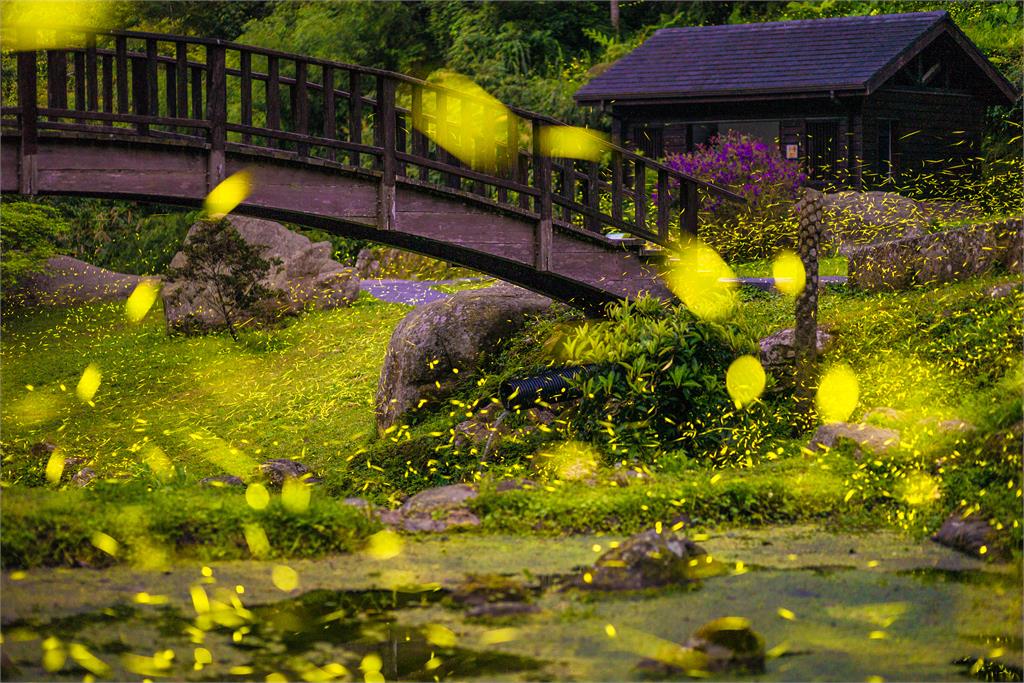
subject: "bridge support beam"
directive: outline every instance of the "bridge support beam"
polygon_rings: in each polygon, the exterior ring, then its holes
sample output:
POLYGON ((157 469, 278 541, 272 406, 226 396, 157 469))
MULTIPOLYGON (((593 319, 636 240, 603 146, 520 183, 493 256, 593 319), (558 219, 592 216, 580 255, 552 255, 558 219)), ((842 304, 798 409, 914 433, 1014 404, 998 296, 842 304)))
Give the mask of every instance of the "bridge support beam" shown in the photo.
POLYGON ((206 81, 207 99, 207 117, 210 122, 210 130, 209 134, 210 148, 208 160, 207 184, 210 191, 226 178, 225 152, 227 135, 227 108, 225 48, 217 44, 207 45, 207 77, 206 81))
POLYGON ((541 135, 540 131, 541 126, 539 121, 534 120, 532 133, 533 147, 534 183, 541 195, 537 198, 537 210, 539 217, 536 229, 535 250, 535 267, 537 271, 546 272, 551 270, 551 255, 553 239, 553 216, 551 186, 552 176, 552 164, 550 156, 543 153, 540 142, 541 135))
POLYGON ((382 174, 379 189, 378 226, 380 230, 396 230, 397 215, 396 202, 396 168, 397 124, 395 106, 395 80, 379 75, 377 80, 379 141, 382 147, 382 174))
POLYGON ((35 195, 37 191, 37 118, 38 120, 36 55, 34 51, 17 53, 18 89, 18 102, 20 110, 21 136, 19 154, 19 168, 18 173, 19 193, 25 195, 35 195))

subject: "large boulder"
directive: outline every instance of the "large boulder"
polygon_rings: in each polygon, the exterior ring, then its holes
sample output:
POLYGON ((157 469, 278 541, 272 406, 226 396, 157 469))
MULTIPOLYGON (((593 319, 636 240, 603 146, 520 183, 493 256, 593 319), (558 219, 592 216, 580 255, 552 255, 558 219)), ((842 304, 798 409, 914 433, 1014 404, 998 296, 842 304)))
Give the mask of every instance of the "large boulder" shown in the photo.
POLYGON ((399 423, 402 416, 411 410, 449 395, 458 383, 461 373, 469 373, 478 367, 482 357, 523 326, 529 316, 543 312, 551 305, 550 299, 511 285, 500 285, 486 289, 461 291, 449 298, 424 305, 410 312, 399 324, 392 335, 382 369, 376 396, 376 417, 378 428, 384 430, 399 423))
POLYGON ((844 191, 824 195, 825 233, 822 239, 827 243, 834 243, 847 247, 857 244, 867 244, 909 237, 918 237, 930 231, 933 225, 968 220, 980 214, 976 207, 956 202, 914 200, 894 193, 877 191, 865 192, 844 191))
MULTIPOLYGON (((330 309, 348 305, 358 297, 360 283, 353 270, 331 259, 332 249, 329 242, 312 243, 308 238, 291 231, 277 222, 241 216, 229 216, 228 220, 247 243, 259 247, 263 258, 276 263, 263 283, 274 295, 261 303, 250 313, 255 317, 271 317, 296 313, 309 309, 330 309)), ((180 282, 167 282, 161 291, 168 328, 179 330, 210 329, 222 326, 223 322, 215 312, 196 303, 202 300, 202 283, 180 282)), ((187 257, 179 251, 171 262, 171 268, 180 268, 187 264, 187 257)), ((198 227, 197 223, 188 231, 187 241, 198 227)))
POLYGON ((809 444, 809 449, 815 451, 835 448, 846 442, 855 444, 856 450, 855 455, 859 457, 862 449, 866 450, 874 454, 884 454, 897 450, 900 445, 900 432, 896 430, 873 426, 868 424, 858 424, 842 422, 836 422, 819 426, 809 444))
POLYGON ((601 590, 635 590, 689 582, 701 577, 707 554, 703 549, 687 537, 667 529, 661 530, 651 529, 622 542, 619 546, 604 553, 576 584, 580 587, 601 590))

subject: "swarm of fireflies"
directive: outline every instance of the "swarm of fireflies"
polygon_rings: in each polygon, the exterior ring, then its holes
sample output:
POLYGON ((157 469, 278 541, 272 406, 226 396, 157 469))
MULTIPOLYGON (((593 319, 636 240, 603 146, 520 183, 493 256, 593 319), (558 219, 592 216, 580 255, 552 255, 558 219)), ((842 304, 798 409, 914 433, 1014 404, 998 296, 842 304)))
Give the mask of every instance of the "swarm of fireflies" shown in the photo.
POLYGON ((159 284, 152 280, 142 280, 135 288, 125 303, 125 313, 128 320, 134 323, 140 322, 146 315, 154 303, 159 292, 159 284))
POLYGON ((608 135, 591 129, 571 126, 545 126, 540 129, 540 146, 542 154, 549 157, 577 159, 593 161, 599 161, 602 153, 608 148, 608 135))
POLYGON ((81 401, 86 402, 91 402, 98 390, 101 383, 102 374, 98 366, 94 362, 85 368, 76 387, 76 394, 81 401))

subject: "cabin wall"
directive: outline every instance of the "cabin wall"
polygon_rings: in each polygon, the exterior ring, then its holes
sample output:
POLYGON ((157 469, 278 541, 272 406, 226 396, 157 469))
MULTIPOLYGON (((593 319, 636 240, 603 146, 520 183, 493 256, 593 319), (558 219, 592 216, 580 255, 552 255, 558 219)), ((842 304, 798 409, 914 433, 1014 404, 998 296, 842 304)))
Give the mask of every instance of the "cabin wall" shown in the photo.
POLYGON ((866 98, 863 111, 863 157, 867 175, 877 174, 879 170, 879 125, 891 120, 895 125, 893 148, 894 171, 899 174, 913 174, 960 166, 979 155, 984 122, 985 105, 970 95, 945 91, 886 87, 866 98))

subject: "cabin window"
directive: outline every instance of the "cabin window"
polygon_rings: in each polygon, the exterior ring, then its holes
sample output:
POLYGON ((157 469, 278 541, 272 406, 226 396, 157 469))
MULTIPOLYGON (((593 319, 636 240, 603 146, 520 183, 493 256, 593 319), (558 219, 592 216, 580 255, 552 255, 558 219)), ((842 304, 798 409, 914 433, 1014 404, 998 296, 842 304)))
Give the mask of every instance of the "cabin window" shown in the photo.
POLYGON ((635 126, 633 129, 632 141, 634 147, 640 150, 644 156, 654 159, 661 158, 664 154, 664 139, 662 127, 648 126, 635 126))
POLYGON ((877 125, 877 167, 876 172, 882 178, 892 178, 894 170, 894 152, 896 121, 889 119, 879 119, 877 125))
POLYGON ((838 168, 839 154, 839 120, 810 120, 806 122, 805 147, 808 173, 813 180, 822 182, 834 179, 838 168))

